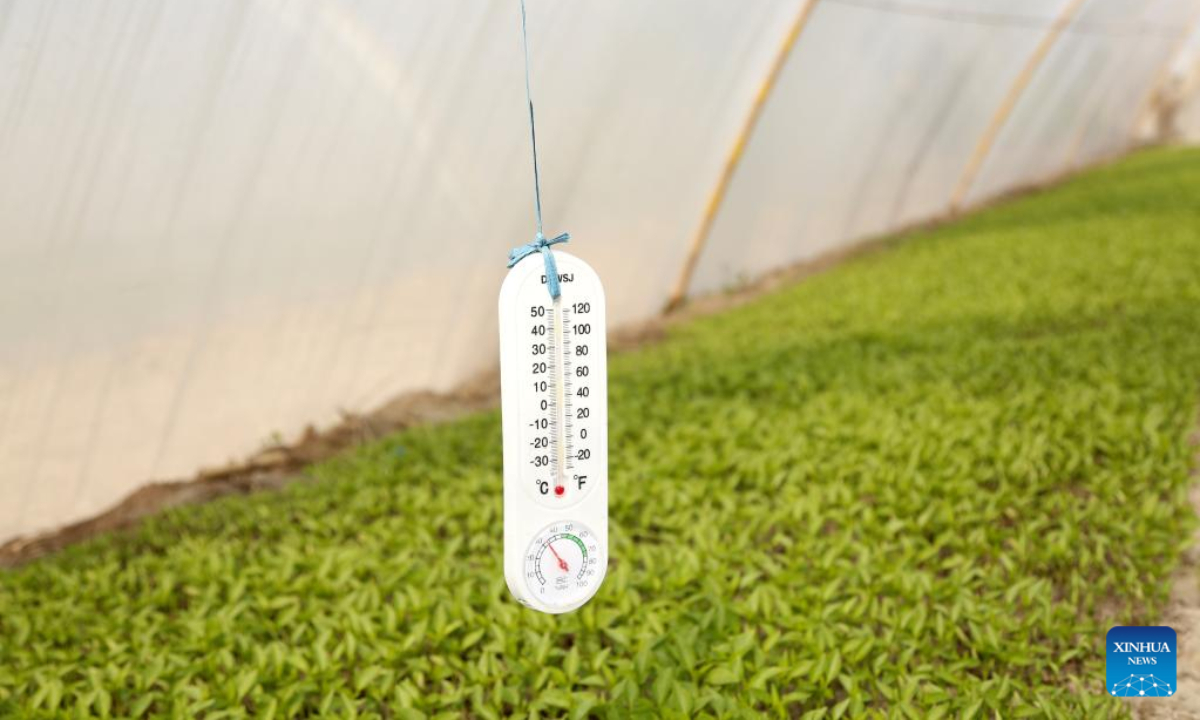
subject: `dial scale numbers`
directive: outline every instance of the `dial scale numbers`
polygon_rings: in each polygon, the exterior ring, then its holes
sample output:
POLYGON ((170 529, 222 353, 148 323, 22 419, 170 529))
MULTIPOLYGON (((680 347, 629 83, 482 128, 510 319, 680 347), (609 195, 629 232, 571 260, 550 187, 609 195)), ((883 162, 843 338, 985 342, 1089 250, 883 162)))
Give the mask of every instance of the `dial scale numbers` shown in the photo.
POLYGON ((531 541, 524 563, 525 580, 535 599, 542 602, 559 606, 585 601, 594 591, 603 572, 601 551, 592 532, 579 522, 560 522, 546 528, 531 541))

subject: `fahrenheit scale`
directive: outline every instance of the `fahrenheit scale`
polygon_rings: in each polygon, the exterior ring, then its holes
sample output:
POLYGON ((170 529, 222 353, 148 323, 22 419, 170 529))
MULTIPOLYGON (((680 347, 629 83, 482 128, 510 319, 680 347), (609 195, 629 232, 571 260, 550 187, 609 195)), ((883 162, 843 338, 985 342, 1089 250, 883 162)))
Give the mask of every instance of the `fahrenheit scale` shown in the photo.
POLYGON ((579 608, 597 592, 607 569, 607 398, 605 297, 598 276, 585 262, 567 253, 555 252, 561 291, 554 300, 547 291, 545 263, 537 252, 515 265, 502 286, 499 303, 500 319, 504 461, 504 565, 508 588, 520 602, 545 613, 563 613, 579 608))

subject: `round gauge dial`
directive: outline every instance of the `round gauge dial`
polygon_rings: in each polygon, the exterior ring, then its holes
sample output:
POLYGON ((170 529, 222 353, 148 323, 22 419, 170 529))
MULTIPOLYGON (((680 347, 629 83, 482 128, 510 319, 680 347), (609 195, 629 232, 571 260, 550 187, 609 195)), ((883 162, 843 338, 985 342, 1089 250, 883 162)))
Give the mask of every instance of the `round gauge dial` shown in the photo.
POLYGON ((525 556, 524 572, 530 592, 537 601, 551 608, 566 608, 580 604, 590 598, 601 582, 606 568, 602 547, 592 531, 581 523, 572 521, 561 521, 547 527, 532 540, 525 556))

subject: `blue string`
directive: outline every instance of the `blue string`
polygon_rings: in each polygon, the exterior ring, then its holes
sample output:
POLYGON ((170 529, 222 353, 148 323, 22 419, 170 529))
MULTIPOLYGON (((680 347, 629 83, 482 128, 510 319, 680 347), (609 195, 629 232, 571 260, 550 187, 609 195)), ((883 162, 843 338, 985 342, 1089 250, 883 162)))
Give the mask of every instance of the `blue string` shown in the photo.
POLYGON ((569 233, 564 233, 548 241, 539 230, 536 237, 535 241, 511 250, 509 254, 508 268, 512 268, 523 259, 535 253, 541 253, 544 259, 547 287, 552 299, 558 299, 561 295, 556 262, 550 246, 568 242, 570 238, 569 233))
POLYGON ((543 232, 542 208, 534 106, 532 98, 530 72, 530 58, 526 14, 525 0, 520 1, 525 64, 525 80, 531 136, 535 198, 536 233, 534 241, 510 251, 508 265, 510 269, 523 259, 534 253, 541 253, 544 259, 548 290, 552 298, 556 300, 561 296, 556 262, 550 246, 568 241, 570 237, 568 233, 564 233, 550 240, 546 239, 543 232))

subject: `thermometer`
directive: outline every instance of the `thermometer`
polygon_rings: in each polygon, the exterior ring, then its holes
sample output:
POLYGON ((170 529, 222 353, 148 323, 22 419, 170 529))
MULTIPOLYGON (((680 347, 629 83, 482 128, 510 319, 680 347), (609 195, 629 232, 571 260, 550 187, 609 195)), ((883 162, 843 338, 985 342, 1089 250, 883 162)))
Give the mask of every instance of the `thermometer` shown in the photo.
POLYGON ((607 562, 607 399, 605 298, 598 276, 586 263, 567 253, 556 252, 560 297, 550 297, 543 257, 536 252, 515 265, 502 286, 499 300, 504 460, 504 567, 508 588, 521 603, 545 613, 565 613, 580 607, 594 595, 606 574, 607 562))

